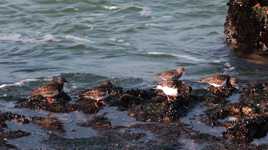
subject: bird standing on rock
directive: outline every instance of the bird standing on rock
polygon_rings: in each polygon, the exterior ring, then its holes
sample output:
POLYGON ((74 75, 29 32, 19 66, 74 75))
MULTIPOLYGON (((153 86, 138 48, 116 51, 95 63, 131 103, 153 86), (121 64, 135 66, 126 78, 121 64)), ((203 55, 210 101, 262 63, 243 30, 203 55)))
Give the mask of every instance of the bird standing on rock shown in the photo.
POLYGON ((164 72, 159 74, 159 77, 161 80, 156 87, 156 89, 163 91, 163 92, 167 97, 169 102, 172 99, 176 98, 178 95, 178 86, 182 83, 178 80, 181 78, 185 71, 185 68, 183 67, 181 67, 176 69, 164 72))
POLYGON ((105 81, 107 82, 104 82, 98 86, 87 90, 83 92, 81 92, 81 94, 79 96, 80 99, 89 99, 96 100, 97 104, 98 103, 103 100, 109 96, 109 92, 113 87, 112 83, 109 81, 105 81))
POLYGON ((64 84, 66 82, 67 82, 64 77, 59 76, 57 77, 53 77, 52 81, 51 81, 45 85, 42 86, 38 88, 33 90, 31 94, 31 96, 41 96, 47 99, 47 102, 51 104, 52 103, 55 101, 55 97, 56 97, 63 92, 64 84))
POLYGON ((227 87, 237 87, 235 78, 231 78, 229 75, 221 74, 215 74, 204 78, 199 81, 201 83, 206 83, 216 88, 227 87))

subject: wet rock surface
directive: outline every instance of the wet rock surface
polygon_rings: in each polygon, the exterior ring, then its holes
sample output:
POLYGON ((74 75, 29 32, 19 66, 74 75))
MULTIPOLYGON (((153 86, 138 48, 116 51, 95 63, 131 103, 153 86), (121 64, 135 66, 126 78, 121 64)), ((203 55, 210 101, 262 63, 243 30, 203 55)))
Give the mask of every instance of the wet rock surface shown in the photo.
POLYGON ((206 110, 205 117, 203 117, 202 121, 211 126, 222 126, 226 128, 226 130, 223 134, 224 138, 233 140, 239 142, 251 142, 255 139, 262 138, 266 136, 268 132, 267 129, 267 95, 267 83, 263 81, 256 81, 245 84, 242 88, 241 87, 239 101, 234 103, 226 102, 222 103, 218 103, 218 105, 209 105, 210 107, 206 110))
POLYGON ((268 42, 267 35, 268 32, 267 27, 267 14, 266 12, 267 8, 267 4, 261 2, 257 0, 230 0, 228 4, 229 10, 228 8, 228 13, 226 18, 225 27, 225 31, 224 31, 226 39, 227 44, 233 49, 237 52, 242 55, 252 54, 252 53, 260 55, 267 55, 267 46, 268 42))
POLYGON ((9 126, 15 124, 21 125, 26 124, 34 124, 44 129, 53 130, 57 131, 64 132, 64 128, 61 123, 60 121, 55 118, 45 117, 35 117, 25 116, 23 115, 10 112, 1 112, 0 115, 1 128, 0 135, 0 148, 3 149, 21 149, 14 146, 12 145, 7 142, 9 140, 21 138, 30 136, 31 134, 30 132, 21 130, 11 130, 10 131, 9 126))
MULTIPOLYGON (((230 0, 228 4, 229 7, 228 12, 226 19, 225 26, 225 31, 224 31, 226 38, 227 44, 232 48, 239 51, 240 52, 246 54, 248 53, 267 54, 266 48, 267 39, 265 35, 267 31, 266 27, 267 23, 267 19, 266 21, 267 16, 265 11, 256 11, 256 8, 254 7, 258 2, 259 1, 245 0, 230 0)), ((258 10, 260 9, 262 8, 258 8, 258 10)))
POLYGON ((51 103, 48 103, 46 99, 47 98, 45 98, 41 96, 32 96, 28 98, 21 99, 21 100, 17 102, 16 107, 19 108, 27 108, 35 110, 45 110, 53 112, 69 112, 77 110, 77 106, 69 103, 71 99, 69 95, 64 92, 63 92, 57 96, 55 102, 51 103))
POLYGON ((85 127, 91 127, 97 129, 111 128, 112 126, 112 125, 109 119, 103 115, 97 115, 99 116, 95 116, 90 120, 86 122, 80 123, 79 124, 80 126, 85 127))
POLYGON ((200 86, 196 88, 190 83, 182 81, 178 81, 178 95, 171 99, 167 97, 163 91, 153 88, 125 88, 115 85, 109 81, 105 81, 100 83, 93 87, 85 90, 81 90, 78 95, 71 95, 71 97, 65 92, 58 95, 57 99, 53 103, 49 103, 41 96, 32 96, 16 103, 13 108, 15 112, 7 111, 0 113, 0 144, 5 148, 12 147, 13 143, 9 144, 12 140, 16 139, 22 140, 28 137, 33 138, 37 132, 41 132, 45 138, 41 143, 46 145, 48 144, 50 149, 70 149, 77 148, 84 149, 90 145, 93 149, 200 149, 204 150, 215 149, 223 150, 228 149, 267 149, 267 143, 259 145, 252 143, 259 139, 265 138, 268 131, 267 103, 268 97, 267 83, 262 81, 258 82, 248 82, 240 86, 240 90, 228 87, 200 86), (21 109, 28 110, 29 114, 20 114, 21 109), (239 95, 235 101, 230 100, 233 95, 239 95), (31 128, 37 128, 35 132, 31 132, 27 126, 31 128))
POLYGON ((229 127, 226 132, 223 133, 224 137, 229 139, 236 140, 240 142, 250 142, 255 138, 260 138, 265 137, 268 131, 268 116, 264 115, 266 116, 261 116, 250 118, 244 118, 236 123, 233 127, 229 127))

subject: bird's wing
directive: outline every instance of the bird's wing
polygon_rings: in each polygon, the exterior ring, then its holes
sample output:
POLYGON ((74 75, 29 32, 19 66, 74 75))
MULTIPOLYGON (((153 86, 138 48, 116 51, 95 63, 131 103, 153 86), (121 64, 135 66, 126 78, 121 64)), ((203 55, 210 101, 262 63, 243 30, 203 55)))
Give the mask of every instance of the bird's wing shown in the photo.
POLYGON ((52 84, 48 84, 48 85, 43 86, 36 89, 32 91, 32 95, 35 96, 40 95, 46 97, 50 97, 55 96, 59 94, 59 90, 58 90, 57 86, 56 86, 52 84))

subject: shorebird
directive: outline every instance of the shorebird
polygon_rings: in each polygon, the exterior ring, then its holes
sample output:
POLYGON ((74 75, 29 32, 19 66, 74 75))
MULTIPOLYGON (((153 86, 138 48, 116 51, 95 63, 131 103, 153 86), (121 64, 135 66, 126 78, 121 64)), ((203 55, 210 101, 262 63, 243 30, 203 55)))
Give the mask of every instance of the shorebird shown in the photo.
POLYGON ((212 86, 217 88, 224 87, 236 87, 236 81, 235 79, 230 77, 229 75, 221 74, 215 74, 204 78, 199 81, 201 83, 206 83, 212 86))
POLYGON ((87 90, 83 92, 79 95, 79 98, 84 99, 92 99, 97 101, 98 102, 102 101, 103 100, 109 96, 109 91, 113 86, 111 82, 107 81, 105 82, 104 82, 98 86, 87 90))
POLYGON ((183 67, 179 67, 179 68, 172 70, 166 71, 159 74, 159 78, 163 81, 176 80, 180 80, 178 79, 182 77, 181 76, 185 73, 185 68, 183 67))
POLYGON ((53 103, 55 99, 54 98, 60 94, 62 91, 63 93, 64 82, 68 82, 62 77, 58 76, 59 77, 53 77, 52 81, 51 81, 45 85, 42 86, 33 90, 31 94, 31 96, 41 96, 45 98, 46 98, 48 103, 53 103))
POLYGON ((178 82, 180 81, 169 80, 171 81, 164 81, 158 85, 157 84, 156 89, 163 91, 163 93, 167 96, 168 100, 169 101, 170 101, 177 97, 178 95, 178 82))

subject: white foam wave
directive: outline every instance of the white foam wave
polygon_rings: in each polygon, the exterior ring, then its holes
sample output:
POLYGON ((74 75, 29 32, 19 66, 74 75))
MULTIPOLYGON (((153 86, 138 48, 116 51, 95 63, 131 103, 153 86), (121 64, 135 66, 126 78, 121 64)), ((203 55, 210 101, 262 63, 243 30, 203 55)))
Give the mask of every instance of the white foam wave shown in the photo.
POLYGON ((145 54, 152 55, 161 56, 161 55, 165 56, 169 56, 176 57, 182 59, 188 60, 200 63, 220 63, 225 61, 226 60, 219 58, 221 59, 203 59, 188 55, 180 54, 171 53, 159 52, 148 52, 145 54))
POLYGON ((2 84, 0 85, 0 89, 1 89, 14 86, 22 86, 26 84, 27 83, 31 82, 38 81, 38 79, 25 79, 14 83, 6 84, 2 84))
POLYGON ((116 10, 120 8, 116 6, 115 6, 103 6, 104 9, 111 10, 116 10))
POLYGON ((163 55, 175 57, 179 58, 193 61, 198 62, 206 62, 206 60, 204 59, 197 58, 192 56, 180 54, 169 53, 161 52, 149 52, 146 54, 151 55, 163 55))
POLYGON ((47 34, 46 35, 39 37, 33 37, 20 34, 14 33, 16 34, 0 34, 0 41, 9 41, 14 42, 31 43, 41 43, 45 42, 43 43, 50 42, 57 42, 62 41, 54 36, 55 35, 47 34))
POLYGON ((72 41, 79 42, 88 43, 92 43, 92 41, 88 39, 79 37, 77 36, 70 35, 66 35, 65 37, 64 35, 64 38, 72 41))

